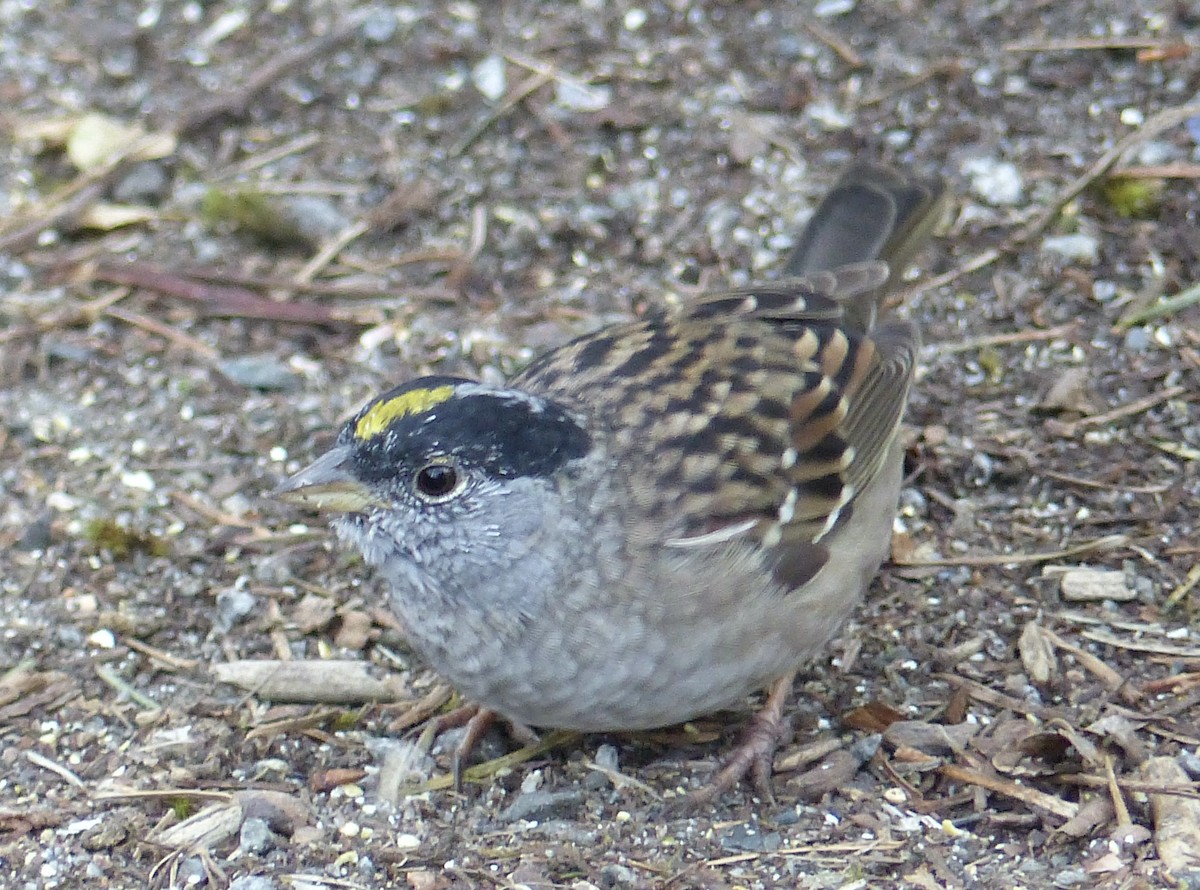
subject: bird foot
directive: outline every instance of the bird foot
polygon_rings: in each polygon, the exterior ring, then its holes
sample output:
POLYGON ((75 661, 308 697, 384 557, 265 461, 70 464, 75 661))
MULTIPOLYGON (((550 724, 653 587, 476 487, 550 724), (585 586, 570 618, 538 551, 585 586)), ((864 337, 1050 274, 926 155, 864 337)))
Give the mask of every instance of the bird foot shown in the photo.
POLYGON ((771 785, 774 755, 779 746, 785 743, 792 733, 791 722, 782 714, 796 675, 792 673, 779 678, 773 683, 764 706, 751 720, 736 748, 725 758, 723 766, 707 784, 682 798, 677 808, 681 810, 691 810, 708 804, 737 785, 743 777, 749 775, 758 794, 772 805, 775 799, 771 785))
POLYGON ((428 722, 421 734, 421 746, 428 750, 436 738, 449 730, 465 727, 465 732, 453 751, 451 763, 454 791, 461 791, 463 770, 477 743, 498 719, 507 723, 511 736, 516 740, 526 744, 531 739, 536 740, 537 736, 530 728, 517 722, 505 720, 494 711, 473 703, 469 703, 460 706, 428 722))

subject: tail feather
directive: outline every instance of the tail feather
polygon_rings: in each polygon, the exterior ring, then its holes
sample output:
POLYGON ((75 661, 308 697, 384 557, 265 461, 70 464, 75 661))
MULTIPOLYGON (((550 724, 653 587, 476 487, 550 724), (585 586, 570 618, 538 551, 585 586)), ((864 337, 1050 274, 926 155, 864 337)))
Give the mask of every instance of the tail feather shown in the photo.
MULTIPOLYGON (((784 266, 782 274, 786 277, 804 277, 854 264, 879 260, 888 264, 888 280, 867 303, 871 306, 903 270, 930 235, 941 218, 944 209, 945 190, 940 182, 915 180, 882 165, 863 163, 850 168, 821 201, 784 266)), ((872 319, 863 319, 866 328, 872 319)))

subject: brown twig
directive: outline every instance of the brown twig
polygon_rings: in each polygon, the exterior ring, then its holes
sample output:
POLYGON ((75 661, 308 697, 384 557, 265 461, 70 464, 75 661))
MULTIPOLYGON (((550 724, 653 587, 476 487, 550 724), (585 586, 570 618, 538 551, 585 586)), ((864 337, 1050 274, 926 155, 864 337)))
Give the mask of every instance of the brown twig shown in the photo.
POLYGON ((1124 137, 1058 194, 1054 202, 1016 234, 1017 243, 1027 242, 1040 233, 1057 219, 1063 208, 1111 170, 1125 155, 1169 129, 1179 125, 1200 114, 1200 103, 1194 103, 1165 110, 1154 115, 1145 121, 1142 126, 1124 137))
MULTIPOLYGON (((1116 785, 1124 792, 1136 794, 1168 794, 1196 799, 1200 799, 1200 783, 1193 783, 1189 786, 1169 785, 1143 780, 1115 776, 1116 785)), ((1044 777, 1046 781, 1061 784, 1100 789, 1109 787, 1109 778, 1081 773, 1063 773, 1044 777)))
MULTIPOLYGON (((256 291, 280 291, 345 299, 395 297, 396 285, 385 280, 370 284, 347 284, 331 279, 303 282, 279 276, 247 274, 225 269, 199 266, 168 269, 154 263, 139 261, 117 264, 100 261, 89 271, 94 280, 111 281, 113 275, 125 277, 131 269, 144 270, 144 274, 171 274, 198 281, 209 282, 256 291)), ((431 247, 412 251, 389 260, 389 267, 426 263, 453 263, 461 259, 463 252, 460 248, 441 248, 431 247)), ((403 292, 407 298, 437 299, 456 299, 448 289, 414 289, 418 297, 413 297, 414 290, 406 287, 403 292)))
POLYGON ((894 561, 893 565, 906 567, 923 566, 999 566, 1045 562, 1079 555, 1101 549, 1113 549, 1126 545, 1129 537, 1119 534, 1114 534, 1060 550, 1036 553, 991 554, 931 559, 894 561))
POLYGON ((937 673, 934 677, 948 682, 954 686, 965 690, 970 698, 1001 710, 1009 710, 1015 713, 1034 716, 1043 720, 1049 720, 1062 716, 1062 713, 1046 706, 1035 705, 1000 692, 976 681, 955 674, 937 673))
POLYGON ((1073 818, 1078 813, 1078 804, 1070 802, 1025 785, 954 764, 946 764, 938 768, 939 772, 948 779, 977 786, 1023 802, 1032 807, 1050 812, 1065 819, 1073 818))
POLYGON ((539 89, 554 80, 555 75, 552 71, 544 70, 532 74, 513 89, 498 106, 468 130, 449 150, 449 157, 457 157, 463 153, 484 133, 499 120, 539 89))
POLYGON ((1104 760, 1106 785, 1114 808, 1118 830, 1123 830, 1133 824, 1125 798, 1120 788, 1115 774, 1111 755, 1106 755, 1104 760))
POLYGON ((832 31, 826 28, 811 17, 806 17, 803 21, 803 27, 818 40, 827 46, 849 66, 856 69, 864 67, 864 59, 848 42, 832 31))
POLYGON ((1187 386, 1177 385, 1126 404, 1104 413, 1086 416, 1076 421, 1047 423, 1055 432, 1066 437, 1073 437, 1080 429, 1104 424, 1142 413, 1161 403, 1179 397, 1190 390, 1187 386))
POLYGON ((94 279, 144 288, 165 296, 200 304, 208 315, 334 326, 354 324, 352 319, 339 317, 326 307, 309 303, 281 302, 267 299, 245 288, 201 282, 148 264, 109 265, 105 264, 89 271, 94 279))
POLYGON ((190 670, 199 666, 202 662, 198 660, 181 658, 149 645, 129 636, 122 636, 121 644, 144 655, 170 670, 190 670))
POLYGON ((1136 486, 1132 485, 1120 485, 1102 482, 1042 468, 1037 468, 1038 475, 1072 485, 1100 490, 1134 494, 1162 494, 1172 489, 1176 483, 1166 483, 1155 485, 1136 486))
POLYGON ((1078 37, 1033 41, 1020 41, 1007 44, 1003 49, 1007 52, 1019 53, 1130 50, 1157 48, 1171 45, 1161 39, 1142 37, 1078 37))
POLYGON ((1131 166, 1123 168, 1118 175, 1122 178, 1129 179, 1195 179, 1200 178, 1200 164, 1178 162, 1170 164, 1131 166))
POLYGON ((43 202, 40 209, 18 220, 12 229, 0 232, 0 253, 19 253, 34 245, 42 232, 75 218, 104 194, 115 175, 116 170, 106 170, 102 176, 90 176, 69 186, 61 192, 43 202))
MULTIPOLYGON (((1066 641, 1047 628, 1041 628, 1042 632, 1056 648, 1071 654, 1111 692, 1117 691, 1126 685, 1125 678, 1094 655, 1066 641)), ((1130 688, 1130 693, 1137 699, 1136 691, 1130 688)))
POLYGON ((246 114, 251 102, 256 96, 295 68, 325 55, 355 35, 365 17, 371 13, 372 8, 366 6, 350 15, 330 31, 279 55, 275 56, 248 76, 240 80, 238 86, 198 103, 196 108, 182 117, 175 125, 175 131, 181 135, 190 135, 220 117, 230 116, 241 117, 246 114))
POLYGON ((1180 658, 1200 658, 1200 647, 1184 647, 1161 643, 1141 642, 1123 639, 1098 631, 1082 630, 1081 635, 1096 642, 1131 651, 1174 656, 1180 658))
POLYGON ((1151 117, 1137 130, 1127 135, 1058 193, 1054 201, 1008 238, 1001 247, 988 249, 943 275, 919 283, 908 292, 910 297, 935 288, 947 285, 970 273, 986 267, 1003 255, 1010 253, 1031 240, 1051 225, 1061 214, 1062 209, 1108 172, 1128 153, 1167 130, 1200 114, 1200 104, 1193 103, 1165 110, 1151 117))
POLYGON ((1164 611, 1175 607, 1200 581, 1200 564, 1193 566, 1189 571, 1185 579, 1166 599, 1163 606, 1164 611))
POLYGON ((929 346, 939 354, 955 354, 992 346, 1021 344, 1038 341, 1055 339, 1069 336, 1077 331, 1079 327, 1078 321, 1072 321, 1052 328, 1021 331, 975 337, 962 341, 933 343, 929 346))
POLYGON ((215 363, 221 356, 216 349, 201 341, 150 317, 118 307, 114 306, 107 309, 105 313, 107 315, 160 337, 171 343, 189 350, 210 363, 215 363))

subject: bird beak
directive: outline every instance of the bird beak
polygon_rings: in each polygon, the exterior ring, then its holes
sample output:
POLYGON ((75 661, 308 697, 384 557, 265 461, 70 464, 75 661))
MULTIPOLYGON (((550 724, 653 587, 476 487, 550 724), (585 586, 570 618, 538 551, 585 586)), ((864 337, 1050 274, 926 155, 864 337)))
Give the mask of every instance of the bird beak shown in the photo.
POLYGON ((336 446, 308 466, 283 481, 271 494, 278 499, 322 512, 361 512, 378 501, 347 468, 351 455, 350 446, 336 446))

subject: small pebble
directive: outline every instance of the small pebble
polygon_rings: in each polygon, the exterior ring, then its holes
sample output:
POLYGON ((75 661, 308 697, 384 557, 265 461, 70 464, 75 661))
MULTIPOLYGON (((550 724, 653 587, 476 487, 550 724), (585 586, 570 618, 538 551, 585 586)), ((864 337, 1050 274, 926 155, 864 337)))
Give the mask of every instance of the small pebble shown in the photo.
POLYGON ((612 98, 612 91, 610 87, 585 84, 572 81, 560 80, 556 82, 555 99, 556 104, 567 110, 577 112, 599 112, 610 105, 612 98))
POLYGON ((1013 163, 992 158, 974 158, 963 164, 962 171, 971 181, 972 191, 984 202, 993 206, 1012 206, 1020 203, 1023 197, 1023 181, 1020 171, 1013 163))
POLYGON ((1152 341, 1151 335, 1148 329, 1143 326, 1131 328, 1126 332, 1123 343, 1124 348, 1128 351, 1135 352, 1141 352, 1146 350, 1150 345, 1152 341))
POLYGON ((583 793, 577 789, 559 792, 536 791, 518 796, 511 805, 499 814, 499 819, 504 822, 529 821, 544 821, 553 817, 561 818, 569 816, 583 804, 583 793))
POLYGON ((136 490, 146 492, 152 492, 156 488, 155 483, 150 474, 144 471, 128 471, 122 473, 120 477, 121 483, 127 487, 136 490))
POLYGON ((504 57, 497 55, 489 55, 475 65, 472 71, 472 81, 476 88, 485 98, 494 103, 503 98, 507 91, 506 63, 504 57))
POLYGON ((1094 237, 1084 233, 1052 236, 1044 238, 1042 242, 1042 250, 1047 253, 1054 254, 1067 261, 1087 265, 1095 265, 1099 260, 1099 241, 1094 237))
POLYGON ((603 867, 600 871, 600 879, 602 886, 613 888, 625 886, 643 886, 639 875, 631 869, 625 866, 616 864, 611 864, 603 867))
POLYGON ((229 885, 229 890, 277 890, 278 886, 275 881, 268 877, 259 875, 245 875, 233 879, 229 885))
POLYGON ((772 852, 779 849, 782 845, 782 835, 777 832, 762 832, 759 827, 752 823, 741 823, 731 827, 720 833, 719 842, 724 849, 737 852, 772 852))
POLYGON ((204 861, 199 856, 190 856, 179 863, 177 875, 178 882, 175 886, 186 887, 195 887, 204 886, 207 882, 207 873, 204 861))
POLYGON ((242 824, 239 835, 240 846, 243 851, 257 855, 262 855, 270 851, 274 846, 275 838, 266 820, 258 817, 245 818, 242 824))
POLYGON ((647 14, 644 9, 635 7, 628 10, 624 15, 623 24, 624 28, 628 31, 637 31, 645 24, 648 18, 647 14))
POLYGON ((114 648, 116 644, 115 636, 112 631, 106 628, 101 628, 88 635, 87 640, 89 643, 101 649, 110 650, 114 648))
POLYGON ((843 15, 850 13, 854 9, 856 4, 855 0, 819 0, 813 8, 813 15, 818 18, 830 18, 843 15))
POLYGON ((619 766, 619 758, 617 748, 613 745, 607 743, 599 745, 594 760, 597 765, 609 770, 617 770, 619 766))
POLYGON ((412 851, 418 849, 421 845, 421 841, 419 837, 410 833, 402 833, 395 836, 392 840, 391 846, 398 851, 412 851))
POLYGON ((382 44, 389 42, 394 36, 399 24, 397 14, 391 9, 387 7, 378 7, 365 16, 362 23, 362 32, 364 39, 371 43, 382 44))
POLYGON ((244 589, 230 588, 218 594, 216 600, 218 609, 215 624, 219 630, 226 632, 256 610, 259 601, 254 595, 244 589))
POLYGON ((136 165, 114 185, 112 194, 114 200, 121 203, 154 205, 160 202, 166 196, 168 185, 168 177, 160 163, 150 161, 146 161, 136 165))
POLYGON ((245 356, 222 360, 218 364, 219 371, 225 376, 239 385, 264 391, 289 391, 294 389, 300 384, 300 378, 287 364, 271 354, 245 356))
POLYGON ((14 545, 16 549, 27 552, 45 550, 51 543, 52 524, 49 516, 42 516, 27 525, 20 537, 14 545))

